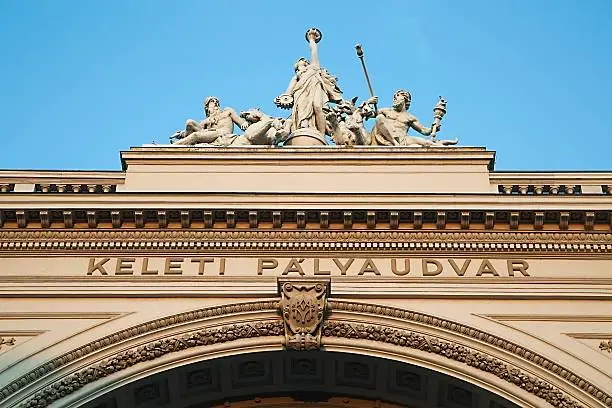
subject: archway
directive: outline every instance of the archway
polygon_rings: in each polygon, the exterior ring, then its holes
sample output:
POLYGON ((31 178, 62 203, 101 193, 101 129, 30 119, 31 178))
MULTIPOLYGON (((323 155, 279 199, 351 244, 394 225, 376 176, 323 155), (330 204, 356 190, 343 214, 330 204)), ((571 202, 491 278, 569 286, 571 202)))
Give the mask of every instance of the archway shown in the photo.
POLYGON ((445 374, 414 365, 382 358, 349 353, 320 351, 306 352, 291 352, 277 351, 248 353, 202 361, 170 369, 124 385, 81 406, 83 408, 149 407, 193 408, 301 407, 358 407, 397 408, 401 407, 432 408, 442 407, 455 408, 517 408, 517 405, 486 390, 445 374))
MULTIPOLYGON (((460 408, 537 407, 568 407, 575 408, 607 406, 609 395, 563 367, 510 341, 465 325, 418 312, 371 304, 329 299, 326 313, 320 327, 321 351, 283 351, 286 336, 279 298, 199 309, 166 317, 126 329, 82 346, 37 367, 0 390, 7 407, 41 408, 46 406, 72 408, 82 407, 115 408, 110 402, 99 401, 98 405, 91 405, 92 401, 143 381, 149 381, 156 376, 182 372, 183 367, 221 361, 224 366, 254 356, 264 356, 264 360, 285 362, 311 358, 331 368, 324 372, 336 372, 348 357, 360 364, 386 364, 381 372, 389 372, 390 367, 404 366, 411 374, 427 372, 421 378, 437 378, 430 383, 456 384, 457 395, 468 395, 460 390, 466 390, 477 397, 456 397, 466 403, 447 406, 460 408), (488 405, 480 405, 480 401, 488 401, 488 405)), ((394 395, 386 397, 388 390, 362 384, 346 388, 334 382, 330 388, 323 383, 309 389, 308 396, 319 395, 320 403, 329 402, 329 398, 345 398, 394 404, 405 404, 394 395)), ((243 387, 232 403, 248 404, 249 398, 287 397, 299 401, 303 396, 303 385, 299 381, 291 387, 278 388, 278 381, 267 391, 259 384, 249 390, 243 387)), ((202 408, 195 404, 225 403, 224 399, 232 396, 224 391, 213 401, 191 401, 185 408, 202 408)), ((441 395, 444 391, 437 387, 427 395, 441 395)), ((376 384, 390 384, 388 373, 386 381, 376 377, 376 384)), ((284 373, 288 370, 272 370, 271 365, 267 371, 284 373)), ((141 407, 148 407, 146 397, 141 407)))

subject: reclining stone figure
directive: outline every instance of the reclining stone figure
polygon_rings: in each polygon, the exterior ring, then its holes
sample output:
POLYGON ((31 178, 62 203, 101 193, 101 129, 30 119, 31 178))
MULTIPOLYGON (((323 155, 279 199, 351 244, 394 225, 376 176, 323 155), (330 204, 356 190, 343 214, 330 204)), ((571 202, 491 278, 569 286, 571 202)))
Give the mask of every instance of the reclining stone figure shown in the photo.
POLYGON ((264 113, 258 108, 253 108, 240 113, 240 117, 246 120, 249 124, 244 133, 244 137, 251 145, 276 145, 283 141, 290 133, 291 121, 286 119, 272 117, 264 113))
POLYGON ((246 120, 240 118, 232 108, 221 109, 219 98, 212 96, 206 98, 203 105, 205 110, 206 118, 200 122, 190 119, 186 122, 185 130, 178 132, 171 136, 171 143, 179 145, 186 145, 209 144, 219 146, 225 146, 233 144, 245 144, 236 141, 237 135, 233 134, 234 124, 238 124, 243 131, 250 125, 246 120))
POLYGON ((457 144, 457 140, 434 140, 410 136, 406 135, 411 128, 425 136, 431 135, 434 129, 439 130, 439 125, 432 124, 432 126, 428 128, 422 125, 415 116, 408 112, 411 100, 410 92, 400 89, 393 95, 393 106, 390 108, 384 108, 380 109, 376 118, 376 122, 372 130, 372 145, 397 146, 444 146, 457 144))

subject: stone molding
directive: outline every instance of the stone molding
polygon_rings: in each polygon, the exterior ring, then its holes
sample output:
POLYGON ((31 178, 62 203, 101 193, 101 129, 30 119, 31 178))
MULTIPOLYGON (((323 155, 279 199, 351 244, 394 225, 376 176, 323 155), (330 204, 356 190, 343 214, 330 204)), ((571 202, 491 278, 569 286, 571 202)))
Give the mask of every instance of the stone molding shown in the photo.
MULTIPOLYGON (((446 330, 486 343, 496 348, 511 353, 540 367, 573 384, 602 402, 605 406, 612 407, 612 396, 572 372, 552 361, 517 344, 463 324, 418 312, 385 306, 380 306, 362 303, 333 300, 328 301, 332 311, 345 311, 355 313, 365 313, 401 319, 423 324, 428 326, 446 330)), ((367 329, 359 331, 358 335, 370 340, 381 341, 401 345, 402 337, 406 335, 399 332, 408 332, 402 329, 393 334, 393 341, 389 341, 389 331, 397 330, 393 328, 382 329, 377 325, 360 324, 367 329), (363 333, 379 333, 369 335, 363 333)), ((324 327, 324 337, 332 332, 325 331, 331 327, 327 321, 324 327)), ((455 354, 449 351, 445 351, 452 354, 444 356, 455 359, 455 354)), ((344 335, 349 331, 343 330, 344 335)), ((334 337, 342 337, 335 334, 334 337)), ((434 352, 438 353, 437 348, 434 352)))
MULTIPOLYGON (((418 312, 389 307, 330 299, 329 303, 332 313, 328 321, 323 322, 322 339, 333 337, 366 340, 391 344, 437 354, 489 373, 545 400, 554 407, 575 408, 584 407, 556 387, 543 380, 473 348, 430 334, 425 335, 379 322, 375 324, 357 323, 352 319, 344 321, 332 312, 344 312, 374 315, 417 323, 434 329, 447 331, 488 344, 501 351, 512 354, 572 384, 598 400, 605 406, 612 407, 612 396, 572 372, 540 355, 511 342, 465 325, 418 312)), ((189 348, 227 342, 244 338, 268 336, 281 336, 285 335, 283 319, 231 324, 199 329, 188 333, 156 340, 145 346, 137 347, 120 353, 79 371, 38 391, 24 406, 29 408, 46 406, 51 402, 71 393, 87 384, 144 361, 189 348)), ((241 312, 268 311, 282 312, 281 301, 272 300, 213 307, 167 317, 130 328, 83 346, 38 367, 0 390, 0 398, 5 399, 31 383, 72 362, 108 346, 154 330, 212 317, 230 316, 241 312)))
POLYGON ((131 327, 82 346, 45 363, 0 389, 0 402, 33 382, 58 369, 76 360, 119 342, 157 330, 170 327, 179 324, 210 318, 247 312, 266 311, 277 311, 279 307, 279 300, 264 300, 244 303, 211 307, 165 317, 131 327))
POLYGON ((281 336, 283 332, 283 322, 277 321, 260 321, 253 323, 245 323, 202 329, 185 335, 153 341, 144 346, 127 350, 68 376, 61 380, 39 391, 21 407, 26 408, 42 408, 74 392, 88 384, 120 371, 124 370, 139 363, 156 359, 167 354, 176 352, 195 347, 212 345, 229 342, 234 340, 268 336, 281 336))
POLYGON ((423 335, 409 330, 405 330, 382 326, 377 324, 365 324, 330 320, 324 323, 323 332, 324 337, 337 337, 350 339, 369 340, 419 350, 424 352, 433 353, 495 375, 501 379, 518 386, 522 389, 543 399, 555 408, 586 408, 582 404, 572 399, 556 387, 521 370, 511 366, 498 359, 461 345, 430 336, 423 335))
POLYGON ((298 251, 348 251, 365 252, 375 250, 410 252, 449 253, 533 253, 541 256, 550 253, 558 257, 568 254, 607 254, 612 252, 612 234, 600 232, 514 232, 493 231, 489 232, 465 231, 279 231, 230 231, 226 230, 212 231, 64 231, 24 230, 20 231, 0 231, 0 253, 21 253, 26 250, 29 254, 39 251, 46 254, 51 252, 88 254, 103 251, 110 253, 114 251, 155 251, 159 253, 169 252, 217 250, 243 252, 260 252, 264 250, 293 252, 298 251))

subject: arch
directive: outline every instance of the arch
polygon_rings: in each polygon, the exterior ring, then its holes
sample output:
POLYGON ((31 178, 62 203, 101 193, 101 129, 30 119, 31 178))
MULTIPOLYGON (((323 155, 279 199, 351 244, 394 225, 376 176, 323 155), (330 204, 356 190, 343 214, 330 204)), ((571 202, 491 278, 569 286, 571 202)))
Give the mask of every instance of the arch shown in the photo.
POLYGON ((277 351, 269 352, 246 353, 201 361, 173 368, 124 385, 79 407, 88 408, 158 405, 180 408, 262 407, 269 406, 274 408, 303 406, 299 402, 309 403, 311 408, 322 406, 388 408, 447 406, 451 408, 470 407, 519 408, 519 406, 481 388, 436 371, 389 359, 349 353, 326 351, 277 351))
MULTIPOLYGON (((332 298, 328 302, 329 311, 322 327, 322 343, 325 350, 381 357, 431 369, 467 381, 525 407, 612 407, 612 397, 583 378, 545 358, 512 342, 461 324, 418 312, 377 305, 344 301, 332 298)), ((0 390, 0 402, 7 407, 44 407, 53 403, 57 406, 77 406, 117 387, 164 370, 203 360, 249 352, 278 351, 282 349, 284 337, 284 323, 279 314, 279 298, 206 308, 167 317, 126 329, 83 346, 37 367, 0 390)))

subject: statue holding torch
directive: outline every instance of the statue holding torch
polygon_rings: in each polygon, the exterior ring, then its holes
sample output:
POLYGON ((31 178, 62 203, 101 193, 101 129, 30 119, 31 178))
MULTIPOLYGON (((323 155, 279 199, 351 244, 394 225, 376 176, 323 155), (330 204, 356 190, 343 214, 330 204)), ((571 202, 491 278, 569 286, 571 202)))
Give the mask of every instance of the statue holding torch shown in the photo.
POLYGON ((434 121, 432 125, 432 131, 430 136, 433 142, 434 141, 438 130, 440 129, 441 121, 446 113, 446 108, 447 102, 441 95, 438 101, 433 110, 434 112, 434 121))

